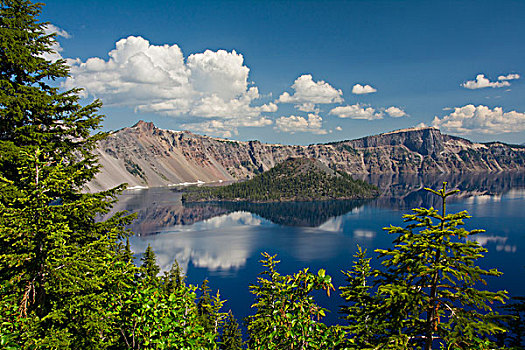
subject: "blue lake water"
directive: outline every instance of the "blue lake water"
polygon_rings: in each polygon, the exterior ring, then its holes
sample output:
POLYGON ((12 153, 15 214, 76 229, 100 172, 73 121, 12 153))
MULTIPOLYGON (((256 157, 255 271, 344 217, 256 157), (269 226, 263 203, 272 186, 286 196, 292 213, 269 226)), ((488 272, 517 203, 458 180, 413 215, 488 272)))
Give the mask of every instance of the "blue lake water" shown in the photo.
MULTIPOLYGON (((139 217, 130 228, 137 234, 129 239, 138 259, 150 243, 157 256, 157 261, 163 270, 168 270, 175 258, 186 272, 188 282, 196 285, 208 278, 212 289, 219 290, 222 298, 228 300, 224 310, 231 309, 239 320, 254 312, 249 308, 255 300, 248 290, 262 270, 260 263, 261 252, 276 254, 281 262, 278 267, 280 274, 290 274, 307 267, 313 272, 323 267, 332 276, 335 287, 344 285, 344 277, 340 271, 350 269, 358 244, 373 254, 374 249, 391 247, 394 238, 381 229, 390 225, 403 225, 402 215, 412 208, 422 206, 437 206, 439 201, 422 188, 426 187, 439 188, 444 180, 449 182, 449 188, 458 188, 462 191, 449 201, 448 212, 467 210, 472 217, 466 223, 466 229, 483 228, 485 233, 477 235, 475 239, 488 250, 485 257, 477 262, 485 269, 497 267, 505 275, 488 280, 488 288, 492 290, 505 289, 513 296, 525 296, 525 173, 422 176, 371 176, 363 178, 381 187, 382 197, 368 201, 345 201, 265 204, 233 203, 214 203, 182 205, 180 193, 166 188, 132 191, 123 194, 115 209, 136 212, 139 217)), ((339 321, 337 311, 343 300, 336 294, 329 298, 319 292, 317 302, 332 311, 324 321, 331 324, 339 321)))

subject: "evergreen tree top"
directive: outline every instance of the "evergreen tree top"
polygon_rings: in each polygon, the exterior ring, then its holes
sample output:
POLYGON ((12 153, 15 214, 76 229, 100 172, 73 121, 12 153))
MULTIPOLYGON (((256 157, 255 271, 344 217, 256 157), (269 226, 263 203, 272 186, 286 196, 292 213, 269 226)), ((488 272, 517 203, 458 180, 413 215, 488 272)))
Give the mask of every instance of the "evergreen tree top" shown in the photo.
MULTIPOLYGON (((102 103, 97 100, 84 106, 79 103, 79 88, 62 92, 54 81, 68 77, 69 69, 64 60, 49 61, 42 55, 53 52, 54 34, 46 34, 45 27, 48 23, 38 21, 37 17, 41 10, 41 4, 34 4, 27 0, 2 0, 0 12, 0 148, 2 155, 0 159, 0 171, 2 176, 15 182, 21 180, 16 170, 20 160, 20 148, 29 147, 26 152, 33 152, 37 148, 41 150, 41 159, 46 158, 50 165, 60 162, 67 167, 63 170, 70 175, 70 189, 81 189, 83 185, 92 179, 98 169, 95 158, 91 152, 98 140, 106 135, 93 132, 99 128, 103 116, 97 113, 102 103)), ((45 167, 41 169, 43 177, 49 167, 45 167)))
POLYGON ((383 270, 371 270, 370 261, 360 249, 353 269, 345 273, 350 286, 341 288, 343 297, 352 304, 342 309, 349 324, 348 328, 356 335, 354 341, 358 348, 374 347, 378 345, 398 344, 400 348, 417 348, 430 349, 438 343, 443 348, 465 349, 478 348, 479 342, 488 335, 500 333, 504 330, 497 324, 498 312, 492 308, 494 303, 503 303, 507 297, 507 291, 490 292, 481 288, 481 284, 486 285, 485 277, 502 275, 497 269, 485 270, 476 265, 476 261, 487 251, 475 241, 469 238, 483 231, 478 229, 469 231, 462 227, 465 219, 470 217, 466 211, 451 213, 446 212, 446 198, 459 191, 448 191, 446 181, 440 190, 426 189, 441 198, 441 211, 434 208, 417 208, 404 216, 406 227, 391 226, 384 229, 396 235, 393 248, 376 250, 382 260, 383 270))

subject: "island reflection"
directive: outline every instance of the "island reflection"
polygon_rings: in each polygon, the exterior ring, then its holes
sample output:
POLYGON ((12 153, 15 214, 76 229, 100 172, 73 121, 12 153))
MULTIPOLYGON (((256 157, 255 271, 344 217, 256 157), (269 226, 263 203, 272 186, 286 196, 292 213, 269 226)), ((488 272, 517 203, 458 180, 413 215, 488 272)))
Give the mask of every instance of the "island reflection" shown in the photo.
POLYGON ((150 235, 165 231, 171 227, 191 225, 213 218, 236 212, 248 212, 278 225, 302 227, 319 227, 333 219, 359 209, 364 206, 400 210, 409 210, 410 208, 434 206, 439 205, 436 198, 423 188, 425 187, 438 188, 446 180, 451 188, 460 189, 460 194, 450 197, 449 202, 464 200, 478 203, 482 201, 496 201, 505 194, 521 196, 525 182, 525 172, 511 173, 445 174, 422 175, 406 174, 369 175, 361 178, 378 186, 381 190, 381 196, 372 200, 353 200, 309 202, 256 203, 242 202, 214 202, 182 204, 180 193, 167 188, 160 188, 137 191, 128 191, 121 197, 112 212, 124 210, 135 213, 138 217, 129 228, 139 236, 150 235))
POLYGON ((332 218, 343 215, 353 210, 362 206, 370 200, 335 200, 333 201, 299 202, 256 203, 246 202, 217 202, 195 203, 184 204, 184 207, 194 209, 197 211, 218 211, 222 209, 228 212, 249 212, 279 225, 287 226, 310 227, 317 227, 322 225, 332 218))

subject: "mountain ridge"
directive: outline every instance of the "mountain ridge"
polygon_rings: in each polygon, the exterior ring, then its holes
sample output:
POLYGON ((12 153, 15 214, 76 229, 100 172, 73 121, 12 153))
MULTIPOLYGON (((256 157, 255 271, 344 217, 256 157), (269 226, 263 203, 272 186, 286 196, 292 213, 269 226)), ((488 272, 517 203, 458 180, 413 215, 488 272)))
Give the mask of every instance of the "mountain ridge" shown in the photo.
POLYGON ((183 183, 236 181, 250 178, 291 157, 304 157, 317 159, 331 168, 351 174, 426 173, 525 171, 525 149, 518 145, 509 145, 499 142, 487 144, 477 143, 459 137, 443 134, 437 129, 429 127, 397 130, 377 135, 366 136, 358 139, 307 145, 287 145, 263 143, 259 141, 237 141, 195 134, 191 132, 160 129, 150 122, 140 121, 134 125, 110 133, 107 138, 99 142, 94 152, 98 155, 101 171, 85 190, 94 191, 107 189, 126 182, 131 188, 169 186, 183 183))

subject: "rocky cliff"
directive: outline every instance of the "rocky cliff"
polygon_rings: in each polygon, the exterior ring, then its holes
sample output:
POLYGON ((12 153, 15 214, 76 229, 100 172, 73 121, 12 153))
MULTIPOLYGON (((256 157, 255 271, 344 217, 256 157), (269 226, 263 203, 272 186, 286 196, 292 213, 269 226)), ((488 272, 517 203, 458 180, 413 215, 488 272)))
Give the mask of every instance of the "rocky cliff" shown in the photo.
POLYGON ((472 142, 465 139, 442 134, 439 130, 432 128, 405 129, 354 140, 304 146, 294 146, 262 143, 258 141, 241 142, 197 135, 187 131, 175 131, 159 129, 152 124, 141 121, 136 125, 111 133, 108 138, 100 142, 96 150, 102 170, 89 185, 88 190, 95 191, 112 187, 125 182, 131 187, 150 187, 175 185, 183 183, 232 181, 249 178, 272 167, 290 157, 304 157, 315 158, 332 168, 353 174, 436 173, 513 171, 525 171, 525 148, 498 143, 482 144, 472 142))

